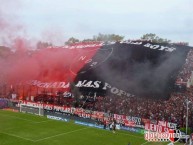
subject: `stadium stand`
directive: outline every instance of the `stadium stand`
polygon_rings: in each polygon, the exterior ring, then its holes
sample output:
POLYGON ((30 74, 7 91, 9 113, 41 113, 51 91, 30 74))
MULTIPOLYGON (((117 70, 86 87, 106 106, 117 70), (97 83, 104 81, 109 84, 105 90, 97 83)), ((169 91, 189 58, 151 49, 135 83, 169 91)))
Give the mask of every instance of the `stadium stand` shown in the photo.
MULTIPOLYGON (((113 114, 131 116, 143 119, 158 120, 166 121, 180 124, 180 126, 185 126, 186 108, 186 101, 187 99, 193 102, 192 72, 193 68, 193 52, 191 47, 173 44, 160 44, 144 41, 126 41, 124 42, 111 43, 103 44, 99 43, 87 44, 76 44, 68 47, 69 53, 78 53, 77 57, 73 56, 74 59, 72 63, 66 62, 71 67, 63 72, 66 72, 62 79, 69 75, 73 81, 69 88, 63 88, 55 87, 57 83, 53 84, 43 83, 39 77, 40 82, 38 83, 33 81, 25 91, 14 90, 17 95, 15 99, 19 99, 22 91, 23 95, 22 100, 65 107, 70 107, 81 108, 85 110, 104 112, 113 118, 113 114), (54 88, 48 87, 49 85, 54 88)), ((191 104, 189 116, 189 125, 193 127, 193 106, 191 104)), ((1 106, 5 107, 2 102, 1 106)), ((64 56, 69 54, 65 53, 64 56)), ((61 87, 61 83, 58 83, 61 87)))

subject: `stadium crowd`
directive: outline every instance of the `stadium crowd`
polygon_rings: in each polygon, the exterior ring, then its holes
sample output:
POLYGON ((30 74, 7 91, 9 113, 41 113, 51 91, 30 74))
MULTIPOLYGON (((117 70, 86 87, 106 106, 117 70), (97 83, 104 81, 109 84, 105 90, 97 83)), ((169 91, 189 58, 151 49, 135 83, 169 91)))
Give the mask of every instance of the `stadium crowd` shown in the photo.
POLYGON ((186 83, 188 82, 188 78, 189 80, 193 69, 193 51, 191 50, 190 50, 187 56, 185 64, 184 64, 182 69, 181 70, 178 74, 177 78, 176 83, 180 84, 182 83, 186 83))
POLYGON ((113 96, 109 97, 99 97, 96 99, 100 100, 96 102, 94 106, 94 110, 96 110, 118 114, 123 114, 133 116, 150 119, 155 120, 166 120, 168 121, 177 123, 181 125, 181 126, 185 126, 186 118, 187 105, 187 101, 188 101, 192 102, 188 105, 189 107, 189 123, 193 128, 193 87, 187 85, 188 81, 190 82, 191 78, 191 74, 193 69, 193 51, 191 50, 190 50, 187 56, 186 62, 185 63, 182 68, 177 77, 176 84, 188 86, 185 92, 176 92, 172 93, 169 99, 169 100, 154 99, 140 98, 133 98, 117 97, 113 96))
MULTIPOLYGON (((185 126, 186 112, 186 101, 187 97, 192 103, 193 101, 193 97, 192 93, 193 89, 191 87, 191 89, 184 94, 185 93, 175 93, 171 94, 171 96, 169 100, 155 100, 144 98, 135 98, 109 97, 99 98, 100 100, 95 103, 95 110, 114 113, 117 114, 123 114, 125 115, 139 117, 154 120, 161 120, 168 121, 180 124, 181 126, 185 126)), ((190 105, 189 106, 189 117, 190 123, 193 122, 193 117, 192 119, 193 113, 193 104, 192 104, 190 105)))
MULTIPOLYGON (((118 96, 120 97, 114 96, 84 96, 74 97, 68 93, 64 95, 64 92, 58 92, 56 95, 40 94, 33 99, 32 101, 50 104, 54 104, 62 106, 69 106, 80 107, 91 110, 96 111, 102 111, 108 113, 119 114, 138 117, 155 120, 163 120, 172 122, 180 124, 181 126, 185 126, 186 113, 187 109, 187 99, 191 102, 189 106, 189 125, 193 126, 193 87, 188 86, 185 92, 173 92, 168 100, 154 99, 141 98, 135 97, 127 97, 129 98, 118 96)), ((187 56, 186 62, 183 66, 177 77, 176 83, 182 85, 187 85, 187 82, 190 81, 193 68, 193 52, 191 49, 187 56)))
POLYGON ((181 126, 185 126, 186 119, 187 103, 187 99, 192 102, 192 103, 189 104, 189 125, 193 127, 193 123, 192 125, 193 119, 193 87, 189 87, 186 91, 182 93, 178 92, 172 93, 169 99, 167 100, 156 99, 152 99, 133 97, 127 97, 129 98, 118 96, 120 97, 114 96, 99 96, 95 97, 91 96, 81 96, 78 98, 71 96, 66 97, 62 96, 52 97, 54 96, 45 95, 43 96, 41 95, 35 98, 35 102, 39 102, 43 103, 54 104, 62 106, 70 106, 82 108, 95 111, 100 111, 113 114, 117 114, 137 117, 154 120, 160 120, 167 121, 175 123, 177 123, 181 126))
POLYGON ((188 81, 190 81, 193 68, 193 51, 191 50, 190 50, 187 56, 186 62, 183 66, 177 77, 177 79, 176 84, 188 86, 184 92, 173 92, 168 100, 163 100, 154 98, 154 99, 143 98, 139 98, 135 97, 130 98, 111 96, 101 97, 97 97, 97 101, 92 104, 89 103, 86 107, 87 109, 94 110, 117 114, 122 114, 132 116, 155 120, 166 120, 168 121, 177 123, 181 125, 181 126, 185 126, 187 110, 187 101, 188 101, 192 102, 188 105, 189 107, 189 123, 193 128, 193 87, 187 85, 188 81))

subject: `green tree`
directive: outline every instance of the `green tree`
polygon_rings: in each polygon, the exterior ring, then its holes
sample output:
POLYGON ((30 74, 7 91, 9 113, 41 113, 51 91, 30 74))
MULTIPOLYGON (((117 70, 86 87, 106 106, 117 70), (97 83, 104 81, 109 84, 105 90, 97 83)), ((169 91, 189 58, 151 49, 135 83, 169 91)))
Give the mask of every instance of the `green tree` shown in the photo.
POLYGON ((93 40, 96 41, 122 41, 124 38, 124 36, 122 36, 114 34, 103 34, 99 33, 98 35, 93 36, 93 40))
POLYGON ((164 38, 161 38, 156 35, 157 34, 150 33, 146 33, 148 34, 144 34, 141 38, 143 40, 151 40, 152 42, 159 43, 169 43, 172 41, 164 38))
POLYGON ((96 40, 93 39, 86 39, 82 40, 82 42, 91 42, 96 40))
POLYGON ((0 46, 0 57, 6 57, 12 53, 10 48, 4 46, 0 46))
POLYGON ((80 41, 78 40, 80 39, 77 39, 73 37, 69 38, 65 43, 67 45, 72 44, 80 41))
POLYGON ((38 41, 36 45, 37 49, 39 49, 46 48, 50 46, 52 46, 52 44, 47 42, 43 42, 39 41, 39 43, 38 41))

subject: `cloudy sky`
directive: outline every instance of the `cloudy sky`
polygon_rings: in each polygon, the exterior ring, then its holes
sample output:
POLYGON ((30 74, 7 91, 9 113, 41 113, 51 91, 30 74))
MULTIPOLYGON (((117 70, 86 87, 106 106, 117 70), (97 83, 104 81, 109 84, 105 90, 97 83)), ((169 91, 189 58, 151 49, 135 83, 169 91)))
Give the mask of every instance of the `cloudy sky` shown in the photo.
POLYGON ((136 39, 147 33, 154 33, 161 37, 169 39, 174 42, 181 41, 189 42, 190 45, 193 46, 193 0, 0 0, 0 27, 4 29, 4 30, 0 32, 0 36, 3 37, 12 35, 8 30, 16 31, 16 35, 25 36, 27 38, 39 39, 59 44, 63 44, 65 40, 72 36, 82 40, 85 38, 92 38, 93 35, 97 35, 98 33, 111 34, 113 33, 125 36, 125 39, 136 39))

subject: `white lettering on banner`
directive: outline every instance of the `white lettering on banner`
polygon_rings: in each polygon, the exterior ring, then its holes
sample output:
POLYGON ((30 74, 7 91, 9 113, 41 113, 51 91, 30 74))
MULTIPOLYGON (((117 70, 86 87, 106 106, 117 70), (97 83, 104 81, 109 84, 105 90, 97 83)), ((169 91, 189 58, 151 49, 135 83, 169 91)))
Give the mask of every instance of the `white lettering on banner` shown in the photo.
POLYGON ((92 66, 92 67, 98 64, 98 62, 92 62, 90 66, 92 66))
POLYGON ((92 59, 89 59, 85 61, 85 63, 89 63, 92 62, 92 59))
POLYGON ((73 115, 76 110, 76 108, 70 107, 70 111, 73 115))
MULTIPOLYGON (((110 45, 115 44, 115 42, 111 42, 106 44, 107 43, 100 42, 102 43, 96 44, 82 44, 82 45, 80 44, 72 46, 68 46, 68 45, 61 47, 54 46, 54 48, 64 48, 71 49, 81 48, 85 48, 100 47, 106 45, 110 45)), ((173 47, 169 47, 161 45, 154 45, 150 43, 145 43, 147 44, 142 45, 151 49, 156 49, 162 51, 166 51, 171 52, 177 49, 173 47), (158 49, 159 48, 161 49, 158 49)), ((119 43, 124 44, 130 44, 137 45, 141 45, 143 44, 142 41, 122 41, 119 43)), ((53 48, 51 45, 50 47, 47 48, 53 48)))
POLYGON ((125 96, 128 94, 124 91, 122 90, 121 89, 117 95, 122 96, 122 95, 125 96))
POLYGON ((66 112, 64 107, 56 106, 54 106, 54 109, 55 111, 66 112))
POLYGON ((57 84, 59 83, 56 82, 54 83, 52 83, 50 87, 53 88, 57 88, 57 84))
POLYGON ((94 87, 92 85, 93 81, 91 81, 87 82, 84 86, 85 87, 94 87))
POLYGON ((64 112, 69 113, 71 113, 71 107, 64 107, 64 112))
POLYGON ((162 47, 158 50, 164 50, 168 48, 167 46, 160 46, 162 47))
POLYGON ((128 44, 141 45, 142 43, 143 42, 139 42, 129 41, 123 41, 119 43, 122 43, 125 44, 123 43, 128 44))
POLYGON ((132 121, 136 123, 137 124, 141 124, 141 118, 137 117, 128 116, 125 118, 129 121, 132 121))
POLYGON ((80 56, 79 61, 84 61, 84 63, 88 64, 89 62, 91 67, 92 65, 92 67, 98 64, 98 62, 93 62, 93 59, 89 59, 85 60, 86 58, 86 56, 80 56))
POLYGON ((82 87, 87 80, 82 81, 84 82, 80 81, 75 85, 78 87, 82 87))
POLYGON ((61 88, 68 88, 69 87, 69 83, 66 84, 65 82, 59 82, 58 87, 61 88))
POLYGON ((67 82, 49 82, 51 83, 46 82, 42 82, 35 80, 31 80, 33 81, 29 81, 28 84, 36 86, 43 88, 69 88, 70 84, 69 82, 65 83, 67 82))
POLYGON ((107 83, 105 81, 105 86, 104 84, 103 90, 107 90, 107 87, 110 88, 112 87, 107 83))
MULTIPOLYGON (((84 44, 80 45, 82 44, 72 46, 66 45, 62 47, 58 47, 58 48, 63 48, 70 49, 82 48, 86 48, 99 47, 104 45, 104 43, 102 42, 100 43, 96 44, 98 43, 92 44, 85 44, 87 45, 84 44)), ((51 46, 49 47, 47 48, 57 48, 57 47, 58 46, 51 46)))
POLYGON ((167 126, 167 122, 165 121, 158 121, 158 125, 165 126, 166 127, 167 126))
MULTIPOLYGON (((151 123, 145 123, 146 122, 142 121, 142 118, 138 117, 128 116, 116 114, 113 114, 113 118, 117 120, 118 122, 121 121, 124 123, 126 124, 124 125, 130 126, 144 128, 144 126, 146 130, 156 131, 161 132, 167 132, 169 127, 171 129, 176 129, 177 124, 169 122, 163 121, 159 121, 155 123, 157 124, 151 123), (146 126, 142 125, 144 123, 146 124, 144 125, 146 126)), ((82 108, 78 108, 63 106, 57 106, 49 104, 44 104, 32 102, 24 101, 20 101, 22 102, 18 105, 23 105, 36 107, 40 107, 45 109, 46 110, 60 111, 63 112, 72 114, 76 114, 81 117, 87 118, 102 119, 105 117, 105 112, 100 112, 96 111, 86 110, 82 108)), ((152 122, 152 120, 150 121, 152 122)))
POLYGON ((163 132, 167 132, 169 128, 167 126, 157 125, 159 124, 146 123, 145 126, 145 130, 149 130, 155 132, 161 132, 159 133, 163 132))
POLYGON ((162 132, 166 132, 169 130, 167 129, 172 129, 176 130, 177 129, 177 125, 178 124, 165 121, 163 121, 153 122, 152 120, 150 121, 154 123, 147 123, 146 122, 145 127, 147 131, 148 129, 154 131, 158 131, 159 133, 161 129, 162 132))
POLYGON ((51 105, 45 104, 44 107, 44 109, 49 110, 53 110, 53 105, 51 105))
POLYGON ((114 87, 112 89, 111 87, 111 92, 114 94, 118 94, 119 93, 119 89, 118 89, 114 87))
POLYGON ((136 127, 144 128, 144 125, 142 125, 141 118, 137 117, 134 117, 122 115, 114 114, 113 117, 116 121, 117 119, 117 122, 121 123, 120 122, 124 123, 125 126, 129 126, 136 127))
POLYGON ((151 49, 155 49, 163 51, 163 50, 166 51, 171 52, 177 49, 173 47, 162 46, 160 45, 155 45, 148 43, 146 43, 146 44, 142 46, 147 47, 151 49), (161 49, 158 49, 159 48, 161 49))
POLYGON ((83 48, 83 45, 79 45, 75 48, 83 48))
POLYGON ((83 80, 85 81, 80 81, 75 85, 78 87, 86 87, 99 88, 101 83, 101 81, 91 81, 83 80))
POLYGON ((78 61, 83 60, 87 57, 85 56, 82 56, 78 59, 80 60, 78 61))
POLYGON ((126 92, 115 87, 111 87, 111 85, 105 82, 104 87, 101 89, 105 90, 110 89, 110 92, 119 96, 123 96, 132 97, 135 96, 129 93, 126 93, 126 92))
POLYGON ((65 121, 67 122, 68 120, 64 118, 55 116, 47 115, 47 118, 56 120, 65 121))
MULTIPOLYGON (((94 88, 98 88, 102 87, 103 90, 111 90, 109 91, 113 94, 119 95, 117 96, 123 96, 131 97, 135 96, 122 90, 112 86, 109 84, 105 82, 103 87, 102 85, 101 87, 102 83, 101 81, 94 81, 84 80, 82 81, 78 81, 75 86, 78 87, 83 87, 94 88)), ((31 80, 33 81, 28 82, 28 84, 36 86, 43 88, 69 88, 70 84, 70 82, 49 82, 51 83, 42 82, 35 80, 31 80)))
MULTIPOLYGON (((156 44, 158 45, 154 45, 150 43, 147 43, 142 46, 152 49, 163 51, 171 52, 176 50, 176 48, 172 47, 171 47, 160 45, 156 44)), ((119 43, 126 44, 141 45, 142 45, 142 42, 141 41, 135 42, 137 41, 123 41, 119 43)))
POLYGON ((43 104, 31 102, 26 101, 22 101, 19 105, 21 106, 22 105, 32 107, 43 108, 43 104))

